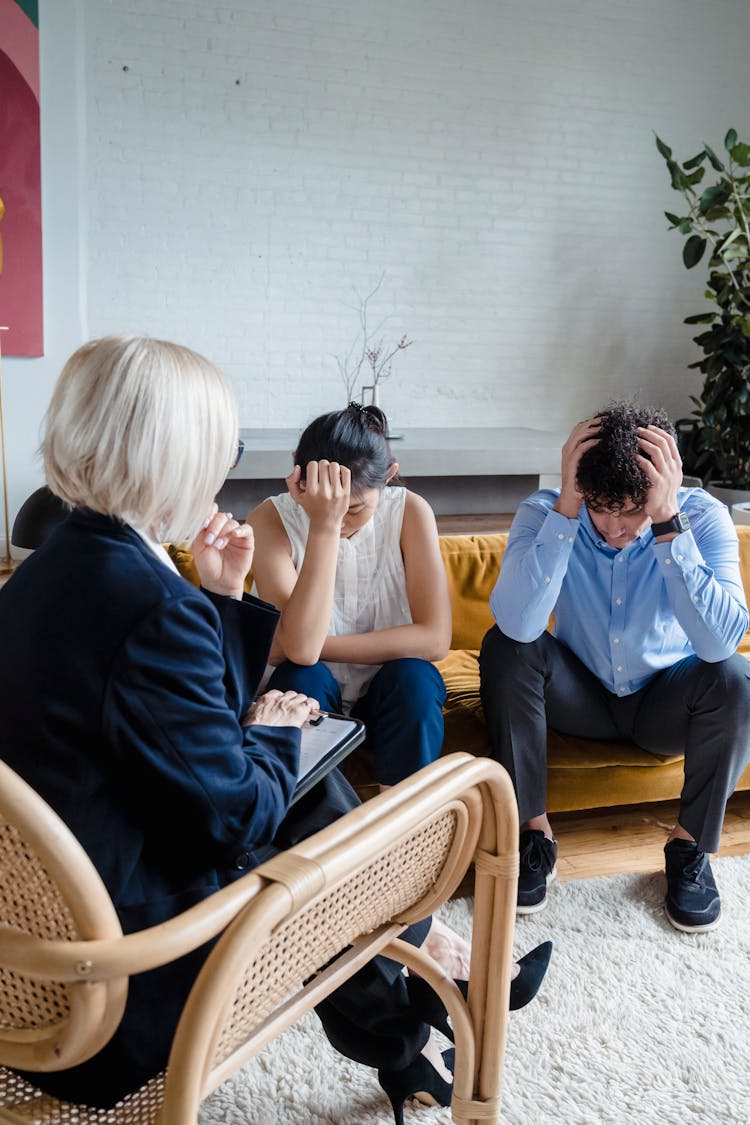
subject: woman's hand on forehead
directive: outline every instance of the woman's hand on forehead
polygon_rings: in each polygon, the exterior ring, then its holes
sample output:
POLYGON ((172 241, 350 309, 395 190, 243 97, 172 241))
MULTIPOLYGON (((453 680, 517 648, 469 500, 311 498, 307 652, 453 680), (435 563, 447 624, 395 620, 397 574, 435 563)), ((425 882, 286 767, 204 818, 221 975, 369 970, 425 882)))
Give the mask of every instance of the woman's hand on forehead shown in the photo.
POLYGON ((347 512, 351 501, 351 471, 345 466, 325 460, 309 461, 305 468, 305 477, 303 481, 301 467, 297 464, 286 479, 287 486, 293 500, 301 506, 310 520, 311 526, 327 528, 335 527, 338 533, 343 518, 347 512))

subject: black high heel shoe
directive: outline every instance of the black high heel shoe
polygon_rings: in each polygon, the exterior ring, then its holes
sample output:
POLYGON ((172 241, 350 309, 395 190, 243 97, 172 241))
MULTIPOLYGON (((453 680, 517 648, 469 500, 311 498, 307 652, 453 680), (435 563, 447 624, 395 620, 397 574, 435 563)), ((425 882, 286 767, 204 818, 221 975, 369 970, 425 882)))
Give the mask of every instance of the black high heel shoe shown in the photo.
MULTIPOLYGON (((395 1125, 404 1125, 403 1107, 406 1100, 413 1098, 416 1093, 426 1093, 431 1097, 436 1105, 444 1107, 450 1104, 452 1092, 452 1084, 442 1079, 428 1059, 420 1053, 408 1066, 400 1070, 378 1070, 378 1081, 390 1100, 394 1115, 395 1125)), ((454 1062, 454 1050, 443 1051, 443 1058, 448 1069, 453 1070, 454 1062)))
POLYGON ((547 970, 551 956, 553 945, 552 941, 545 941, 518 960, 519 972, 511 982, 510 989, 509 1010, 518 1010, 530 1002, 538 992, 547 970))
MULTIPOLYGON (((546 941, 519 959, 519 972, 511 982, 509 1004, 510 1010, 518 1010, 530 1002, 537 993, 547 970, 552 950, 552 941, 546 941)), ((408 993, 416 1010, 424 1020, 452 1041, 454 1037, 449 1024, 446 1009, 438 995, 423 978, 409 976, 406 980, 408 993)), ((465 1000, 468 993, 468 982, 463 980, 455 981, 465 1000)))

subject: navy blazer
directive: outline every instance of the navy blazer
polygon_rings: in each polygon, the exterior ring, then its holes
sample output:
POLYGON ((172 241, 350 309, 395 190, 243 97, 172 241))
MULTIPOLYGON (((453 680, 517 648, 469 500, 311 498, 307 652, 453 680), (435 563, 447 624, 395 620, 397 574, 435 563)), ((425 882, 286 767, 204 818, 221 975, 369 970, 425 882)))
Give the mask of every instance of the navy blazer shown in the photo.
MULTIPOLYGON (((52 805, 84 846, 109 890, 125 932, 160 922, 213 892, 263 858, 288 809, 297 776, 300 736, 298 728, 242 727, 241 719, 254 696, 278 615, 273 607, 247 597, 242 601, 201 592, 161 562, 132 528, 88 511, 75 511, 13 575, 0 592, 0 755, 52 805)), ((74 1084, 61 1086, 56 1075, 34 1076, 32 1080, 71 1098, 105 1102, 132 1088, 162 1066, 180 1006, 206 950, 132 982, 127 1013, 113 1043, 91 1062, 67 1072, 74 1084), (159 976, 160 1020, 152 1019, 155 978, 159 976)))

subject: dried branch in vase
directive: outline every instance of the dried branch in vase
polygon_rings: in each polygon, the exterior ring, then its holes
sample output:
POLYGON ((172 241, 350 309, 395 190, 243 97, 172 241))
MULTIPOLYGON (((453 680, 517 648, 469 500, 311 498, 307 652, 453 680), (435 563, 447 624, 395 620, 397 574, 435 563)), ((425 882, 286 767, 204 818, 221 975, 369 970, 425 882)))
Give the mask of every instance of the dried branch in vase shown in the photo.
POLYGON ((362 372, 370 382, 363 388, 362 397, 365 389, 371 391, 373 404, 378 404, 377 387, 391 376, 394 357, 414 343, 405 334, 393 345, 386 346, 383 338, 375 340, 390 316, 384 317, 373 330, 369 325, 369 303, 380 289, 385 276, 384 271, 375 287, 364 297, 357 294, 358 303, 355 309, 359 320, 359 330, 346 355, 334 355, 346 392, 346 401, 359 397, 357 388, 362 372))

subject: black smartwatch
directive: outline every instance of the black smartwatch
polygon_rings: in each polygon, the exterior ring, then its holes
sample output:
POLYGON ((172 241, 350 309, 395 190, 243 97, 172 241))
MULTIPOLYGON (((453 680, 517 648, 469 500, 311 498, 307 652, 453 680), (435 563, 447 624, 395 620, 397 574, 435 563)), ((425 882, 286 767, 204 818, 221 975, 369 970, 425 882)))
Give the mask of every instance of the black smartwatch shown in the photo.
POLYGON ((678 511, 670 520, 658 523, 652 523, 651 528, 654 537, 672 533, 679 533, 686 531, 690 528, 690 521, 688 516, 682 511, 678 511))

